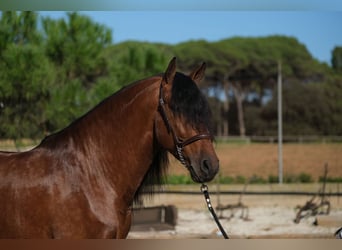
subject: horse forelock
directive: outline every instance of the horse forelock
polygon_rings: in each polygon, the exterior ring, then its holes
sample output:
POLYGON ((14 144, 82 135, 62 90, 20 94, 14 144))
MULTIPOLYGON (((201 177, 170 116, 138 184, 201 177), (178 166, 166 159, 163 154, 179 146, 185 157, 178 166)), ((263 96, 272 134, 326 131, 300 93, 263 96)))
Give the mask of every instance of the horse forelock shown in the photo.
POLYGON ((171 109, 176 115, 183 116, 187 122, 191 124, 193 128, 199 130, 204 127, 212 134, 213 134, 212 114, 207 100, 206 98, 197 85, 191 78, 181 73, 177 72, 174 79, 172 88, 172 92, 170 104, 171 109))

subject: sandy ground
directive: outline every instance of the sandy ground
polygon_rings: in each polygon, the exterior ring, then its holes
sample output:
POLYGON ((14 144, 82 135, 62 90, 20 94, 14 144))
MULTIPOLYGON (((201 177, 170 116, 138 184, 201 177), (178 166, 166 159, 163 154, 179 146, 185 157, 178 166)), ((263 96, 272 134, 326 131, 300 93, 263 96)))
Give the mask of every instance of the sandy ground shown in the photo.
MULTIPOLYGON (((342 225, 330 225, 318 226, 313 225, 316 218, 315 216, 310 216, 301 220, 299 224, 295 224, 293 221, 296 215, 296 205, 303 205, 312 197, 308 196, 286 196, 264 195, 260 196, 256 195, 247 195, 243 197, 242 203, 249 207, 249 211, 248 220, 240 219, 241 209, 234 210, 232 218, 221 218, 221 223, 231 238, 315 238, 333 238, 334 232, 342 225)), ((143 232, 130 232, 128 238, 135 239, 169 239, 204 238, 220 238, 222 237, 215 223, 206 207, 203 197, 200 195, 188 195, 158 194, 149 205, 174 204, 178 210, 178 221, 175 230, 161 231, 157 231, 151 228, 143 232)), ((331 209, 329 216, 342 219, 342 197, 330 197, 331 209)), ((231 204, 236 204, 238 200, 238 195, 221 195, 219 202, 224 205, 231 204)), ((214 208, 218 203, 216 195, 212 195, 211 197, 214 208)), ((230 211, 224 210, 223 214, 217 213, 226 217, 232 215, 230 211)))

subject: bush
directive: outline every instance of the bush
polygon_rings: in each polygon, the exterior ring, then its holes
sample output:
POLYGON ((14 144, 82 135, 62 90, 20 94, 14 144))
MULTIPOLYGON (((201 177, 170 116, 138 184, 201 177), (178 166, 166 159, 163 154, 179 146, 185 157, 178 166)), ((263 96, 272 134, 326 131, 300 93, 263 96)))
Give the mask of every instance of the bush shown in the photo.
MULTIPOLYGON (((326 180, 326 182, 333 183, 342 183, 342 177, 327 177, 326 180)), ((319 182, 323 182, 324 181, 324 177, 320 176, 319 178, 319 182)))
POLYGON ((263 178, 259 176, 255 175, 254 175, 250 178, 249 183, 252 184, 263 184, 268 182, 263 178))
POLYGON ((238 175, 237 177, 236 175, 235 182, 237 184, 244 184, 246 182, 246 178, 243 176, 238 175))
POLYGON ((298 178, 294 175, 285 175, 284 178, 284 183, 298 183, 298 178))
POLYGON ((227 176, 220 176, 219 178, 219 182, 222 184, 233 184, 235 181, 233 177, 227 176))
POLYGON ((300 173, 298 177, 298 181, 301 183, 309 183, 313 182, 313 180, 311 176, 311 175, 304 173, 300 173))
POLYGON ((268 183, 278 183, 279 179, 278 176, 270 175, 268 178, 268 183))
POLYGON ((169 177, 168 175, 165 181, 165 184, 177 185, 180 184, 192 184, 194 183, 191 178, 190 176, 180 175, 170 175, 169 177))

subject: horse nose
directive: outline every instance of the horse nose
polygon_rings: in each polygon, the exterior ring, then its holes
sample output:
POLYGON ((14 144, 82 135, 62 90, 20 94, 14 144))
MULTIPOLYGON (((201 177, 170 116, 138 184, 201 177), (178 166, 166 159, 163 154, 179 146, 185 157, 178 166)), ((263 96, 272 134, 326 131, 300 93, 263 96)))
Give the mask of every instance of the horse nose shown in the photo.
POLYGON ((214 178, 219 169, 218 164, 219 166, 218 161, 212 160, 214 159, 209 159, 207 158, 202 160, 200 168, 203 175, 204 176, 205 176, 206 181, 209 181, 214 178))
POLYGON ((204 159, 202 162, 201 167, 201 171, 207 176, 209 175, 211 166, 210 161, 208 159, 204 159))

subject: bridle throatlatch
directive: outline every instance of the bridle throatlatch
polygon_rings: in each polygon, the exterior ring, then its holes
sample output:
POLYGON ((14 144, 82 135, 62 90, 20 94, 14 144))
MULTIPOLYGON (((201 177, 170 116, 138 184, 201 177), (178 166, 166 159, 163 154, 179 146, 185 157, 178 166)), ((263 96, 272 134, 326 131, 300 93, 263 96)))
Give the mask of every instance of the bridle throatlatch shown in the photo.
MULTIPOLYGON (((183 152, 183 148, 186 146, 199 140, 206 139, 212 140, 213 139, 212 135, 208 134, 199 134, 189 138, 185 140, 181 140, 176 134, 174 130, 171 125, 165 110, 165 102, 163 98, 163 87, 161 82, 159 92, 159 104, 158 109, 167 128, 168 132, 172 134, 175 146, 175 150, 178 159, 185 167, 189 167, 184 157, 183 152)), ((204 195, 207 206, 215 221, 224 238, 229 239, 228 235, 223 228, 213 208, 211 203, 207 185, 203 183, 201 187, 201 190, 204 195)))

